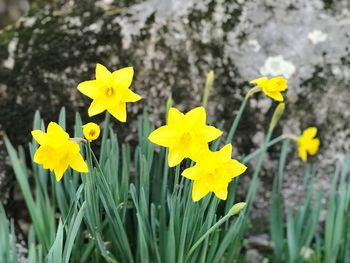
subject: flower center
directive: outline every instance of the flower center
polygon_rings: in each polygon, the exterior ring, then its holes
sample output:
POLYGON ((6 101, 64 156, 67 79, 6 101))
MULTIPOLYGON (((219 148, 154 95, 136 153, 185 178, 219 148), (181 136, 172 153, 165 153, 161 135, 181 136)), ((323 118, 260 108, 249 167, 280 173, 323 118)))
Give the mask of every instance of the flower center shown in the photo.
POLYGON ((115 90, 111 87, 108 87, 106 90, 106 95, 109 97, 113 95, 114 91, 115 90))
POLYGON ((189 145, 192 139, 192 138, 189 132, 185 132, 187 133, 184 133, 181 137, 180 141, 182 145, 187 146, 189 145))
POLYGON ((95 135, 95 130, 93 129, 89 131, 89 135, 92 137, 96 136, 95 135))

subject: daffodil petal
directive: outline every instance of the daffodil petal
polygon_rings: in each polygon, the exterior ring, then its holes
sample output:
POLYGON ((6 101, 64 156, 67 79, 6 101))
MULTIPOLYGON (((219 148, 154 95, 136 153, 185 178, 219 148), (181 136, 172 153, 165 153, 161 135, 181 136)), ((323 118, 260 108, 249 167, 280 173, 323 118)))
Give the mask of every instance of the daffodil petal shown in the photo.
POLYGON ((255 79, 251 81, 250 80, 250 84, 255 84, 261 87, 262 86, 268 81, 268 78, 266 77, 262 77, 260 78, 255 79))
POLYGON ((112 73, 113 79, 113 84, 117 87, 119 87, 123 89, 128 89, 130 86, 132 82, 134 73, 133 67, 126 67, 115 71, 112 73))
POLYGON ((93 99, 97 97, 100 89, 101 87, 101 82, 95 81, 97 80, 92 80, 88 81, 85 81, 80 83, 77 88, 81 93, 93 99))
POLYGON ((246 171, 247 168, 248 167, 238 161, 234 159, 232 159, 229 161, 229 165, 227 165, 227 169, 230 174, 231 179, 235 177, 240 175, 246 171))
POLYGON ((168 161, 168 163, 169 167, 173 167, 181 163, 181 162, 185 157, 183 153, 183 152, 176 148, 171 148, 173 147, 169 148, 168 161))
POLYGON ((64 130, 56 123, 51 121, 48 126, 47 131, 48 134, 52 134, 62 131, 60 130, 64 130))
POLYGON ((99 103, 95 100, 93 100, 88 110, 88 115, 91 116, 89 117, 94 116, 101 113, 106 110, 106 107, 102 104, 99 103))
POLYGON ((307 151, 310 155, 315 155, 317 152, 319 148, 320 142, 320 140, 318 139, 314 139, 310 141, 307 151))
POLYGON ((33 160, 36 163, 41 164, 42 162, 42 161, 43 156, 45 156, 45 151, 43 146, 40 146, 36 151, 34 155, 33 160))
POLYGON ((34 155, 33 160, 35 162, 43 165, 44 169, 47 169, 52 168, 56 166, 60 158, 60 156, 58 157, 55 150, 50 146, 48 145, 43 145, 38 148, 34 155))
POLYGON ((306 149, 305 149, 302 147, 298 147, 298 152, 299 156, 304 162, 307 161, 307 153, 306 149))
POLYGON ((110 114, 117 119, 122 122, 126 122, 127 118, 126 105, 126 103, 120 102, 116 106, 107 109, 110 114))
POLYGON ((223 132, 215 127, 213 126, 205 126, 204 128, 198 131, 198 136, 200 136, 204 141, 209 142, 210 142, 216 139, 221 136, 223 132))
POLYGON ((44 131, 38 130, 33 130, 31 133, 33 137, 37 142, 37 143, 41 145, 41 144, 45 144, 46 140, 46 133, 42 132, 44 131))
POLYGON ((184 121, 184 116, 186 116, 177 109, 173 107, 171 107, 168 112, 168 125, 171 126, 176 127, 174 128, 180 127, 182 126, 184 121))
POLYGON ((224 160, 231 159, 232 153, 232 144, 227 144, 221 148, 218 152, 218 154, 219 158, 224 160))
POLYGON ((65 140, 69 139, 69 134, 64 131, 63 128, 56 123, 54 122, 50 122, 47 129, 47 134, 48 134, 53 137, 56 137, 57 139, 57 141, 65 140))
POLYGON ((315 137, 317 133, 317 128, 315 127, 310 127, 306 129, 305 129, 302 135, 302 137, 307 138, 309 138, 310 139, 315 137))
POLYGON ((279 92, 264 92, 266 95, 272 98, 277 101, 284 101, 283 95, 279 92))
POLYGON ((129 89, 125 89, 127 90, 123 91, 124 93, 123 98, 122 100, 126 102, 135 102, 141 100, 141 96, 135 93, 129 89))
POLYGON ((216 189, 213 191, 214 193, 218 198, 222 200, 226 200, 227 198, 228 193, 227 186, 226 184, 226 187, 216 189))
POLYGON ((206 121, 206 112, 204 107, 196 107, 185 114, 185 118, 189 124, 194 125, 205 125, 206 121))
POLYGON ((287 88, 287 80, 285 78, 281 77, 275 77, 271 79, 267 82, 266 89, 268 92, 278 92, 285 91, 287 88))
POLYGON ((191 143, 189 147, 186 149, 183 150, 186 151, 187 157, 191 159, 196 162, 205 154, 210 151, 209 148, 208 143, 191 143))
POLYGON ((200 179, 203 172, 200 166, 196 165, 195 166, 188 168, 183 171, 181 175, 188 179, 192 180, 196 180, 200 179))
POLYGON ((193 184, 192 193, 192 199, 194 202, 198 201, 208 194, 210 192, 205 183, 203 180, 195 180, 193 184))
POLYGON ((57 182, 59 182, 62 178, 64 174, 64 173, 67 169, 69 164, 68 161, 69 160, 61 160, 61 162, 54 168, 54 172, 56 179, 57 182))
POLYGON ((111 84, 112 78, 112 74, 106 67, 101 64, 97 64, 96 67, 96 80, 103 83, 106 86, 110 86, 111 84))
POLYGON ((166 125, 167 126, 164 126, 160 127, 152 132, 151 133, 148 138, 151 142, 164 147, 168 147, 174 144, 175 143, 178 136, 175 130, 166 125))
POLYGON ((69 165, 70 165, 71 168, 79 172, 85 173, 88 172, 88 168, 87 165, 84 160, 80 153, 79 153, 71 156, 69 165))

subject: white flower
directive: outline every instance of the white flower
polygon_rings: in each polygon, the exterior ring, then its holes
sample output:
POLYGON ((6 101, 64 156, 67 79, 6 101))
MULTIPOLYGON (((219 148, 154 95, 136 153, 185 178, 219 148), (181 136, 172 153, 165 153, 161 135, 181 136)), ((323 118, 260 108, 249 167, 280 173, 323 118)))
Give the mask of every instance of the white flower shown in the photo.
POLYGON ((325 33, 319 30, 315 30, 311 32, 308 35, 308 39, 315 45, 321 42, 323 42, 327 40, 328 35, 325 33))
POLYGON ((264 76, 268 75, 273 76, 277 76, 281 75, 288 79, 289 78, 295 73, 296 69, 294 65, 290 62, 284 59, 283 56, 279 55, 278 56, 268 57, 265 62, 264 66, 261 67, 260 70, 261 75, 265 75, 264 76))

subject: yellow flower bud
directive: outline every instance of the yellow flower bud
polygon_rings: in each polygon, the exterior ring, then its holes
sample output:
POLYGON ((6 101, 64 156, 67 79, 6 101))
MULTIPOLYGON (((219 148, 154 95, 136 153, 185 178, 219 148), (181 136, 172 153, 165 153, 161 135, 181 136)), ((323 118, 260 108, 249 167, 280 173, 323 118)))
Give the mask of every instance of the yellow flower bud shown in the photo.
POLYGON ((82 126, 83 128, 83 133, 85 138, 90 141, 96 140, 99 137, 100 133, 100 127, 96 124, 92 122, 90 122, 82 126))

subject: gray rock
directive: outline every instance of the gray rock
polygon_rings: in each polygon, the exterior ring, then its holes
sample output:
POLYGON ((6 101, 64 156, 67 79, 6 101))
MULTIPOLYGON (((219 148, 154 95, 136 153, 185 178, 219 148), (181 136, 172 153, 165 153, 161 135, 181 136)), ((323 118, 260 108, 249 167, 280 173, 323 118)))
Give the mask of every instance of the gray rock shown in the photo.
MULTIPOLYGON (((32 120, 35 110, 39 109, 46 121, 56 120, 60 107, 66 106, 70 124, 72 124, 75 110, 85 115, 89 101, 76 91, 78 82, 94 78, 94 66, 98 61, 111 69, 132 65, 136 71, 133 89, 144 97, 143 102, 129 106, 129 121, 127 125, 115 124, 123 130, 135 129, 136 117, 146 105, 156 126, 164 123, 165 101, 172 94, 176 106, 183 111, 200 104, 206 73, 212 69, 216 72, 215 86, 210 98, 208 112, 210 121, 228 120, 227 129, 249 87, 248 81, 263 74, 270 75, 282 74, 289 78, 289 88, 286 96, 287 110, 279 127, 280 131, 298 133, 308 126, 315 125, 319 127, 322 147, 316 158, 321 187, 326 187, 335 162, 342 159, 350 148, 350 129, 349 120, 350 46, 350 4, 348 0, 331 1, 311 0, 307 1, 239 0, 185 0, 169 1, 165 0, 121 1, 106 0, 81 2, 82 1, 56 1, 50 6, 33 10, 16 25, 3 31, 0 36, 0 124, 15 144, 24 143, 29 140, 32 120)), ((235 155, 247 153, 260 142, 275 104, 259 93, 250 102, 250 107, 246 110, 234 141, 235 155)), ((293 152, 287 171, 285 196, 292 199, 299 187, 304 166, 293 152)), ((273 175, 276 164, 275 155, 271 154, 266 165, 267 175, 273 175)), ((270 189, 271 176, 265 176, 261 190, 270 189)), ((266 211, 266 199, 262 198, 259 211, 266 211)), ((243 180, 249 184, 249 171, 243 180)))

